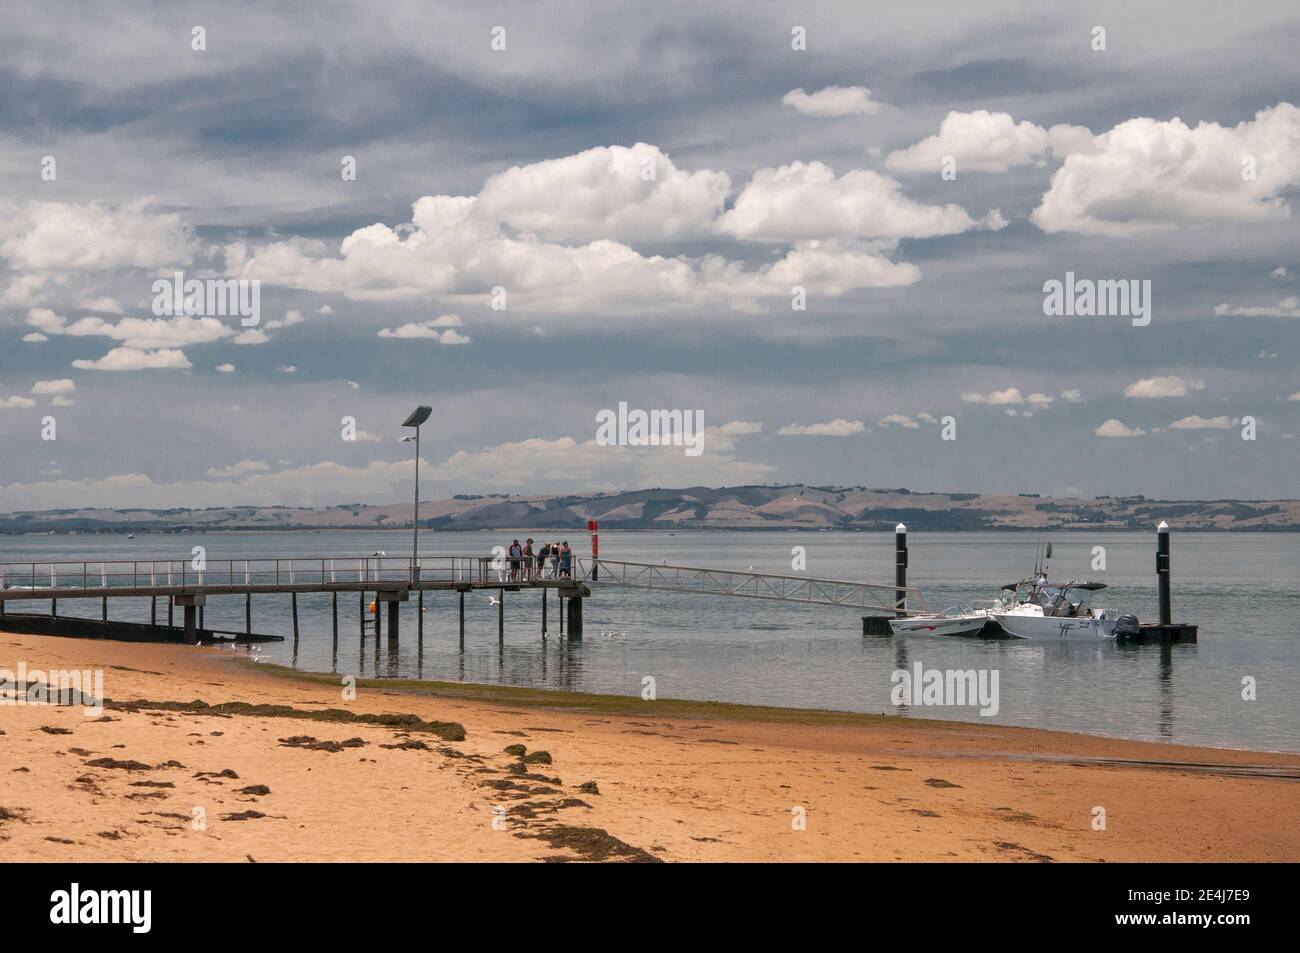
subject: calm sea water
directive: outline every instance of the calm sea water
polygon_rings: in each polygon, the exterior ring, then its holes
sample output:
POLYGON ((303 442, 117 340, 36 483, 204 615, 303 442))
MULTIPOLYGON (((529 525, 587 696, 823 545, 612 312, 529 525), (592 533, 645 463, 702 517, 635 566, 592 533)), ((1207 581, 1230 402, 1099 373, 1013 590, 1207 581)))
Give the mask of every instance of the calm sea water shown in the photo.
MULTIPOLYGON (((332 645, 329 595, 299 596, 301 639, 259 646, 264 657, 305 670, 532 686, 600 693, 641 694, 643 676, 654 676, 658 696, 994 722, 1144 739, 1270 750, 1300 750, 1300 534, 1174 534, 1174 617, 1200 625, 1200 644, 1175 646, 1057 645, 929 637, 863 637, 857 610, 766 601, 600 587, 586 604, 584 642, 541 638, 540 592, 507 593, 505 646, 497 646, 497 612, 484 592, 467 596, 466 649, 459 651, 455 594, 427 594, 423 646, 416 639, 414 602, 403 607, 400 647, 390 654, 387 638, 360 640, 356 599, 341 595, 337 655, 332 645), (999 713, 990 719, 967 707, 896 707, 891 704, 892 672, 919 664, 928 669, 985 669, 999 672, 999 713), (1242 700, 1245 678, 1255 679, 1257 700, 1242 700)), ((892 583, 893 533, 605 532, 600 543, 603 558, 790 573, 793 547, 804 547, 810 576, 892 583)), ((410 542, 406 532, 229 533, 154 536, 0 537, 0 560, 188 558, 192 546, 204 545, 210 560, 266 556, 400 554, 410 542)), ((999 586, 1031 571, 1038 536, 1033 533, 912 533, 909 582, 921 588, 933 608, 994 597, 999 586)), ((1157 614, 1153 533, 1057 534, 1052 576, 1097 578, 1113 587, 1097 600, 1153 622, 1157 614), (1106 548, 1106 572, 1091 571, 1094 545, 1106 548)), ((421 550, 430 555, 486 554, 515 535, 549 539, 557 533, 423 534, 421 550)), ((292 636, 289 596, 254 596, 254 631, 292 636)), ((244 630, 243 597, 211 598, 205 620, 209 628, 244 630)), ((113 599, 113 618, 147 622, 148 600, 113 599)), ((98 617, 96 600, 61 602, 59 612, 98 617)), ((565 532, 577 552, 587 546, 582 533, 565 532)), ((556 630, 556 600, 551 600, 551 630, 556 630)))

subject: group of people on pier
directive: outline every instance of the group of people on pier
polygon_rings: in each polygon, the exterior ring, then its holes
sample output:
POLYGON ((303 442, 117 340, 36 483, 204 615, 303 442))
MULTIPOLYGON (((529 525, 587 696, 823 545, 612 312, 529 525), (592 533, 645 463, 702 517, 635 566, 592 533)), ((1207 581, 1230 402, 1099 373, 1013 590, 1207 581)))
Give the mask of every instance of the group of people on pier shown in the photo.
POLYGON ((537 548, 532 538, 528 538, 522 545, 518 539, 513 540, 508 550, 509 572, 511 581, 520 581, 547 578, 572 578, 573 554, 568 542, 543 543, 537 548))

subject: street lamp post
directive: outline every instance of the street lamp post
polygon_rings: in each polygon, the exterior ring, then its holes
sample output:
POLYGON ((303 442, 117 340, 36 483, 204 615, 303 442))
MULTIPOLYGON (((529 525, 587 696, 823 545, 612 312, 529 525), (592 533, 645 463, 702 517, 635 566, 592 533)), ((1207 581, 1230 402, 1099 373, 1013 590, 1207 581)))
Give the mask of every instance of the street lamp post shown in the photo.
MULTIPOLYGON (((411 573, 412 581, 418 581, 419 574, 418 551, 418 505, 419 499, 418 470, 420 457, 419 448, 419 428, 431 415, 431 408, 427 406, 419 406, 407 417, 402 426, 415 428, 415 488, 413 510, 413 546, 411 566, 411 573)), ((403 441, 410 441, 411 437, 405 437, 403 441)))

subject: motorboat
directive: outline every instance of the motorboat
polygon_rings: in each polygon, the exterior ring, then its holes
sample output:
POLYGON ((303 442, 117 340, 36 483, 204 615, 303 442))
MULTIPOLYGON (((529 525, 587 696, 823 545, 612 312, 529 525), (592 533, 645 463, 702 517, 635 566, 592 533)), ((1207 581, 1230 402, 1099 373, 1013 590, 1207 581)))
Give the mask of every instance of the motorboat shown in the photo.
POLYGON ((1020 639, 1061 642, 1091 642, 1113 639, 1119 626, 1136 626, 1136 618, 1121 617, 1116 609, 1094 609, 1090 604, 1096 593, 1109 587, 1103 583, 1076 579, 1062 584, 1049 582, 1044 575, 1036 574, 1034 578, 1004 586, 1001 604, 991 611, 991 615, 1009 637, 1020 639))
POLYGON ((939 613, 928 613, 889 620, 890 631, 895 635, 922 634, 970 636, 979 634, 990 621, 990 610, 970 608, 966 603, 946 609, 939 613))

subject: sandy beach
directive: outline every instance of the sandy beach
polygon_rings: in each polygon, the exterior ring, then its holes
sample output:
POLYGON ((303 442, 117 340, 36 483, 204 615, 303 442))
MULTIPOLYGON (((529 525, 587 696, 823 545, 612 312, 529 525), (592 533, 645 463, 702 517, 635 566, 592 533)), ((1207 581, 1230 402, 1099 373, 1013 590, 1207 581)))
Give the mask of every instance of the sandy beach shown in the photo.
POLYGON ((1294 861, 1300 858, 1300 756, 1119 741, 1047 731, 898 718, 565 694, 485 686, 360 682, 349 699, 335 676, 304 676, 255 665, 230 649, 0 634, 0 669, 102 669, 108 706, 89 718, 79 706, 0 705, 0 837, 8 860, 109 861, 739 861, 1294 861))

